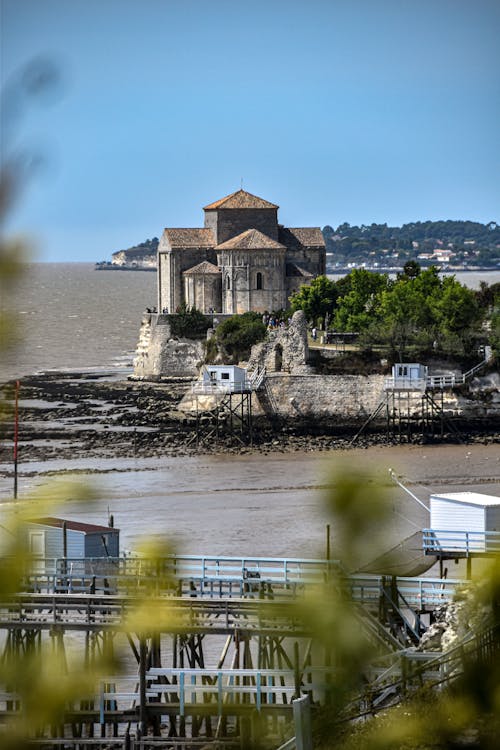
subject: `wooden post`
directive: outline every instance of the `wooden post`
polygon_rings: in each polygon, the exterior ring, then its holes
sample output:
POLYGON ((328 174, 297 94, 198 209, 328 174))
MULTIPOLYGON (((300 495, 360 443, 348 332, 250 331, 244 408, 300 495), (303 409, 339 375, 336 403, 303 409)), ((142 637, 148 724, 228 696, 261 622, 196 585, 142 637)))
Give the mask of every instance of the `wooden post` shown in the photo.
POLYGON ((299 660, 299 645, 297 641, 294 644, 294 688, 295 692, 294 694, 296 698, 299 698, 301 693, 300 687, 301 679, 299 660))
POLYGON ((146 697, 146 675, 147 651, 146 638, 141 634, 139 644, 139 672, 140 714, 140 729, 143 736, 147 734, 147 720, 146 697))
POLYGON ((329 562, 331 558, 330 537, 330 528, 331 530, 330 524, 326 524, 326 560, 329 562))
POLYGON ((296 750, 313 750, 311 723, 311 710, 309 696, 304 696, 293 701, 293 712, 295 731, 295 736, 296 750))
POLYGON ((18 445, 19 423, 19 397, 20 381, 17 379, 15 387, 15 408, 14 431, 14 450, 13 454, 14 464, 14 499, 17 499, 18 489, 18 445))

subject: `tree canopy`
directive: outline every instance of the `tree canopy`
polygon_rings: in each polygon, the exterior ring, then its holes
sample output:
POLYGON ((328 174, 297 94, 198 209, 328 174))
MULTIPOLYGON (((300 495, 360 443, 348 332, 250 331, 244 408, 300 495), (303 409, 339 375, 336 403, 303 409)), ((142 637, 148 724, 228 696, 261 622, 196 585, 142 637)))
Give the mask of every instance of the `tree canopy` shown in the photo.
POLYGON ((438 349, 443 352, 463 356, 471 355, 479 337, 484 335, 482 323, 493 316, 494 302, 500 295, 482 288, 478 293, 459 283, 453 276, 441 277, 435 266, 422 270, 416 262, 406 264, 404 272, 393 281, 386 275, 357 268, 338 281, 331 281, 325 277, 319 277, 291 297, 292 310, 303 309, 309 321, 315 323, 318 317, 328 320, 331 327, 340 332, 358 332, 362 343, 369 345, 378 344, 387 347, 402 360, 410 346, 418 350, 438 349))

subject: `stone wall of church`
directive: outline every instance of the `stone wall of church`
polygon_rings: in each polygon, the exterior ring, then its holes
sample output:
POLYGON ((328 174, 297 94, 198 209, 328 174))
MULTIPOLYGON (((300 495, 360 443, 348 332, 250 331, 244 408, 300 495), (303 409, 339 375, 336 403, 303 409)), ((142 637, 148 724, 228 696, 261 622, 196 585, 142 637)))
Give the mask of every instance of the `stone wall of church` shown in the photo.
POLYGON ((184 297, 187 307, 197 307, 195 308, 208 315, 211 311, 221 312, 221 276, 214 273, 212 274, 191 274, 184 276, 184 297))
POLYGON ((184 302, 184 288, 182 272, 206 260, 216 265, 217 259, 215 251, 209 248, 182 248, 159 253, 158 258, 158 311, 160 312, 166 307, 171 314, 184 302))
POLYGON ((296 264, 303 269, 315 275, 321 275, 325 274, 326 268, 326 255, 324 247, 311 247, 307 248, 295 246, 287 249, 287 254, 286 258, 287 262, 296 264))
POLYGON ((218 264, 222 271, 222 291, 223 299, 222 304, 223 312, 230 314, 240 314, 251 310, 262 313, 266 311, 278 310, 286 306, 285 265, 285 250, 271 250, 226 250, 218 253, 218 264), (261 274, 262 289, 258 289, 258 281, 257 274, 261 274))
POLYGON ((221 244, 226 241, 251 228, 258 230, 275 240, 278 241, 277 209, 217 209, 219 210, 205 211, 205 227, 213 230, 217 244, 221 244))

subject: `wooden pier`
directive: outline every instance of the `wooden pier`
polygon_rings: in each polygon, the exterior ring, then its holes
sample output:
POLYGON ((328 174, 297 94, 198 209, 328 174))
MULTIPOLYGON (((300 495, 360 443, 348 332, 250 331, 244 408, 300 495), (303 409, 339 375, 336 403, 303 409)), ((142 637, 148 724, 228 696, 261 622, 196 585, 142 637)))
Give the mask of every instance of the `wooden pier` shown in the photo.
MULTIPOLYGON (((294 699, 306 695, 315 707, 329 702, 336 669, 324 647, 314 640, 313 626, 297 615, 296 605, 312 585, 337 585, 342 570, 337 562, 318 560, 174 556, 153 562, 138 558, 37 560, 36 571, 26 574, 24 591, 0 601, 1 660, 7 665, 30 654, 44 658, 48 650, 71 669, 89 669, 119 655, 126 668, 101 679, 94 694, 68 704, 59 726, 48 728, 42 746, 101 747, 98 740, 109 737, 111 748, 152 748, 172 738, 172 746, 189 750, 200 741, 224 743, 220 747, 244 746, 262 733, 280 740, 292 721, 294 699), (68 658, 71 644, 77 646, 77 665, 68 658), (136 618, 144 606, 146 614, 136 618)), ((420 670, 436 657, 407 650, 420 634, 420 614, 449 598, 458 582, 429 579, 387 579, 376 576, 344 576, 342 585, 351 592, 359 625, 373 643, 377 656, 366 675, 382 708, 388 678, 392 684, 420 670)), ((0 721, 21 709, 18 696, 4 686, 0 696, 0 721)))

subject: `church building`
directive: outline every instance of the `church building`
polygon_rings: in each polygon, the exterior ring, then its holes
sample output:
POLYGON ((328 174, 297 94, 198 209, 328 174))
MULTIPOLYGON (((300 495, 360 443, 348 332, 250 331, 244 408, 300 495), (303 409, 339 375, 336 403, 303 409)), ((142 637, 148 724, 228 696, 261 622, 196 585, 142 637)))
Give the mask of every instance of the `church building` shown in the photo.
POLYGON ((288 228, 278 224, 278 206, 241 189, 204 207, 204 228, 165 228, 158 249, 158 311, 173 313, 183 304, 196 308, 205 313, 237 314, 249 311, 263 312, 288 308, 289 298, 300 286, 325 273, 325 245, 320 227, 288 228))

